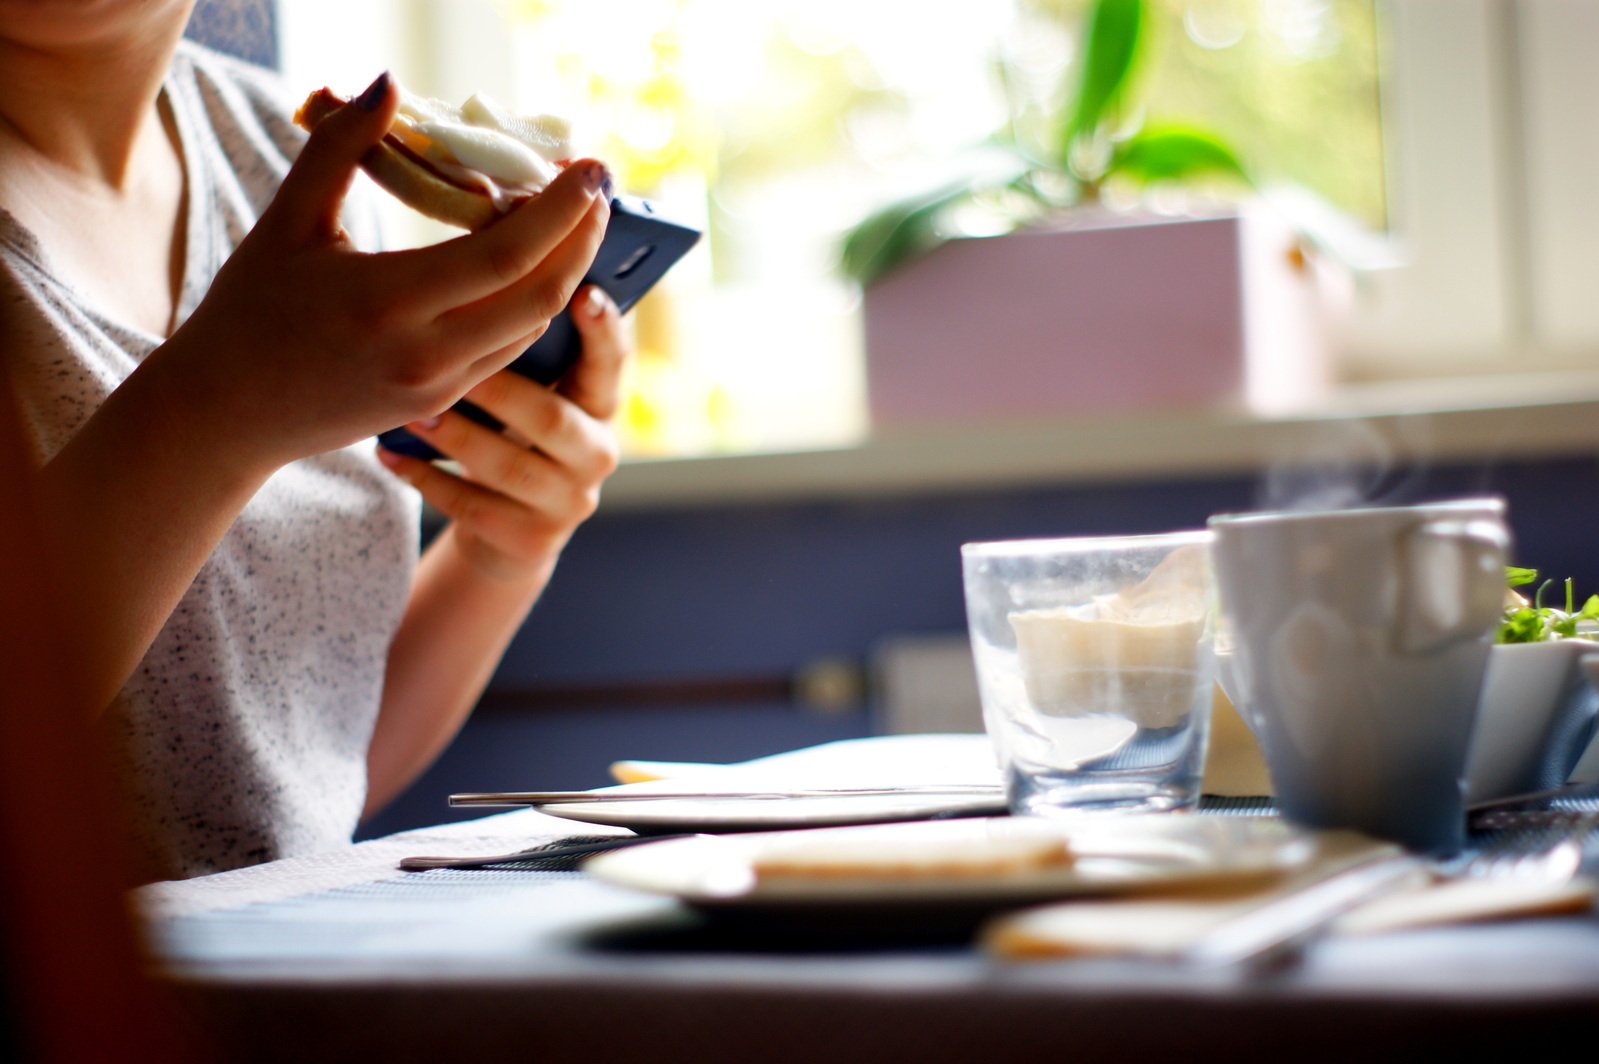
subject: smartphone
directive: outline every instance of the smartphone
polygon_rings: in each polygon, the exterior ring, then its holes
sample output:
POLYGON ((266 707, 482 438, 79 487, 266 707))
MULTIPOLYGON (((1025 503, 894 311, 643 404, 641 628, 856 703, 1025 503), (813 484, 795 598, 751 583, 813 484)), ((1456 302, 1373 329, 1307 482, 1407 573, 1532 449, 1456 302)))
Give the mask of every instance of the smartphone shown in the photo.
MULTIPOLYGON (((583 282, 602 288, 624 314, 699 240, 700 231, 659 215, 653 205, 642 199, 620 196, 612 199, 611 212, 602 243, 583 282)), ((555 383, 570 369, 580 355, 581 339, 567 309, 553 319, 545 333, 510 364, 509 368, 547 386, 555 383)), ((393 451, 428 461, 446 457, 402 427, 379 434, 380 444, 393 451)), ((475 422, 497 430, 503 427, 493 416, 463 400, 452 408, 475 422)))

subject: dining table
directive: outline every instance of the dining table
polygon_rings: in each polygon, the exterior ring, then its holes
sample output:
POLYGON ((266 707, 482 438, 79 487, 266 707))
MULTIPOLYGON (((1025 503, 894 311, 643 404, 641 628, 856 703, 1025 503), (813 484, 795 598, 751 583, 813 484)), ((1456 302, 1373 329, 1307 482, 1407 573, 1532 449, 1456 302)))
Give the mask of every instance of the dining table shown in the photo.
MULTIPOLYGON (((1538 1047, 1591 1036, 1599 1016, 1599 919, 1591 911, 1318 939, 1280 964, 1199 966, 1157 957, 1107 955, 1016 960, 982 949, 969 922, 866 910, 846 920, 803 910, 718 910, 596 879, 574 858, 522 860, 476 868, 400 869, 403 858, 426 854, 493 855, 566 840, 630 835, 626 828, 581 823, 528 808, 460 820, 232 871, 139 887, 134 896, 155 978, 223 1041, 231 1060, 516 1059, 547 1061, 825 1061, 1156 1060, 1161 1055, 1296 1060, 1408 1057, 1452 1051, 1533 1053, 1538 1047)), ((1195 817, 1273 817, 1270 801, 1206 797, 1195 817)), ((1599 798, 1564 799, 1567 814, 1599 811, 1599 798)))

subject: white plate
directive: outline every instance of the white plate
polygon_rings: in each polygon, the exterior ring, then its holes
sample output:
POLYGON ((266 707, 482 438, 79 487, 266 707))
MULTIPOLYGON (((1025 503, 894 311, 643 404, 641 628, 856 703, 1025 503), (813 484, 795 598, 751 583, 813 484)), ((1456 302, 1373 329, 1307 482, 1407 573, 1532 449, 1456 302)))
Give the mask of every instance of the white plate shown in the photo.
POLYGON ((1303 864, 1315 854, 1310 835, 1274 819, 1167 814, 1103 814, 1069 822, 1027 818, 986 818, 829 829, 802 833, 810 837, 917 839, 955 855, 980 850, 998 834, 1050 832, 1064 834, 1077 858, 1069 867, 955 875, 839 875, 763 879, 758 873, 762 854, 793 845, 798 833, 780 832, 665 840, 600 855, 585 863, 585 872, 607 883, 673 897, 692 904, 711 907, 813 907, 953 905, 982 906, 1014 905, 1069 896, 1117 894, 1203 882, 1243 881, 1279 875, 1303 864))
MULTIPOLYGON (((586 823, 627 828, 643 834, 768 831, 783 829, 868 824, 950 817, 982 816, 1003 813, 1007 807, 1003 793, 997 791, 991 794, 913 794, 763 798, 759 799, 706 797, 601 803, 580 802, 533 806, 545 814, 586 823)), ((610 793, 647 793, 648 789, 682 791, 679 781, 664 780, 605 789, 610 793)))

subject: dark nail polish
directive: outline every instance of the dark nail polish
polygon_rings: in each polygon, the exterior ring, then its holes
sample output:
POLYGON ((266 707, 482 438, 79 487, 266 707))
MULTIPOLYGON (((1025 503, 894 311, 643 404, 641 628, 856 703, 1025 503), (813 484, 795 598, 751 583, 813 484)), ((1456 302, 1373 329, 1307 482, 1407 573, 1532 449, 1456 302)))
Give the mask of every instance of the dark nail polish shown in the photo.
POLYGON ((604 164, 597 162, 591 162, 587 166, 583 175, 585 186, 592 192, 605 197, 608 202, 613 197, 614 183, 611 173, 604 164))
POLYGON ((384 71, 356 100, 357 105, 364 110, 370 111, 376 109, 382 101, 386 97, 391 79, 389 71, 384 71))

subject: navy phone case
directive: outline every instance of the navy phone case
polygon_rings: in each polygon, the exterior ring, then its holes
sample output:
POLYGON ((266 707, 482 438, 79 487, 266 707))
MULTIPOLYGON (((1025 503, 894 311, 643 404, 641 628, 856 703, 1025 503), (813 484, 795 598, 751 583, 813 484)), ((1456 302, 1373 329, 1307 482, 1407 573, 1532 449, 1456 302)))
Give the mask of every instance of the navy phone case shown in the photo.
MULTIPOLYGON (((613 198, 606 232, 594 261, 583 281, 602 288, 624 314, 698 241, 699 231, 658 216, 652 205, 641 199, 620 196, 613 198)), ((580 352, 581 340, 567 309, 551 320, 547 331, 508 367, 542 384, 554 384, 572 367, 580 352)), ((380 444, 394 452, 427 460, 443 457, 435 449, 402 427, 379 434, 380 444)), ((452 408, 463 415, 494 430, 502 427, 500 421, 464 400, 452 408)))

